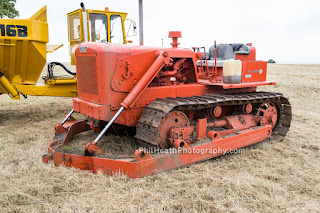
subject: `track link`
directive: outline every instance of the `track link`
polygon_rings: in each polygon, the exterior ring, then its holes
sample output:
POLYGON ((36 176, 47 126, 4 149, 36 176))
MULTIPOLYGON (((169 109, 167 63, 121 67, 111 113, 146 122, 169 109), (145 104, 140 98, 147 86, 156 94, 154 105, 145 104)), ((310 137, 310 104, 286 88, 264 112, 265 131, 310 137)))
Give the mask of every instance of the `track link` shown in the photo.
POLYGON ((291 106, 288 99, 284 97, 282 93, 260 92, 252 92, 250 93, 228 94, 206 94, 199 96, 170 98, 162 99, 157 99, 153 102, 144 108, 142 115, 137 123, 136 130, 136 138, 154 145, 158 145, 158 128, 162 120, 166 114, 173 110, 196 110, 210 108, 219 105, 241 105, 251 103, 273 102, 277 104, 279 111, 277 124, 273 132, 273 136, 278 140, 282 140, 289 130, 292 116, 291 106))

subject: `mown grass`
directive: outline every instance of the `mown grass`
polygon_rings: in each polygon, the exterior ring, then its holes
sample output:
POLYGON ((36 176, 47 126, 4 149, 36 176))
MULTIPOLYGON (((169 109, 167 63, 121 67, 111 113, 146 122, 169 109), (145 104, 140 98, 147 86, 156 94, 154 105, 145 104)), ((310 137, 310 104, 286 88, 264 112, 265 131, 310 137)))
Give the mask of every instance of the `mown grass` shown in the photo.
MULTIPOLYGON (((52 164, 44 164, 41 160, 42 154, 46 153, 48 144, 54 133, 54 124, 60 122, 64 115, 72 108, 72 102, 70 98, 30 97, 26 100, 13 101, 4 95, 0 97, 0 212, 104 212, 108 211, 125 212, 158 212, 165 211, 196 212, 200 211, 221 212, 275 212, 320 211, 320 176, 319 151, 320 133, 319 129, 320 121, 320 65, 268 65, 269 72, 268 79, 278 81, 278 85, 259 88, 261 90, 279 92, 290 98, 293 109, 292 127, 283 142, 273 141, 267 141, 246 148, 244 153, 224 156, 170 171, 138 179, 129 179, 120 175, 110 176, 64 167, 56 167, 52 164)), ((116 141, 126 141, 131 139, 113 136, 116 141)))

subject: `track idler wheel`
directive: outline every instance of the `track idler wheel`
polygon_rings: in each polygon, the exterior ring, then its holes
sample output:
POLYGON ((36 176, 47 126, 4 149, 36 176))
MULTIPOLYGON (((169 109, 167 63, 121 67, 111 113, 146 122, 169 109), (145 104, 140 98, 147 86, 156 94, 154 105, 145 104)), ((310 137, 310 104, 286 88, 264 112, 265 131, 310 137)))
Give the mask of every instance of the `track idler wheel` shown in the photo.
POLYGON ((182 128, 190 125, 189 119, 188 118, 183 112, 177 111, 171 111, 173 112, 169 112, 162 120, 159 127, 158 128, 158 142, 160 147, 164 149, 167 148, 172 147, 172 145, 168 139, 170 136, 170 131, 175 128, 182 128))
POLYGON ((272 130, 276 125, 278 116, 278 113, 277 108, 275 103, 271 102, 266 102, 261 104, 257 111, 257 116, 261 117, 260 122, 261 126, 270 125, 272 126, 272 130))

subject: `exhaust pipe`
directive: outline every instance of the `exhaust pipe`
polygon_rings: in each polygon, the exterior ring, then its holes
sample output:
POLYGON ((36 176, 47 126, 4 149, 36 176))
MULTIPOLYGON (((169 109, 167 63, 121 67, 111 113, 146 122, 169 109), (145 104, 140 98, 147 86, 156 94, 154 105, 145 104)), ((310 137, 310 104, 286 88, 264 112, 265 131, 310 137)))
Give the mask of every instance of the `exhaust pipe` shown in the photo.
POLYGON ((143 0, 139 0, 139 33, 140 45, 143 45, 144 44, 143 37, 143 0))
POLYGON ((88 26, 87 13, 83 2, 80 3, 80 4, 82 11, 83 25, 84 41, 84 42, 88 42, 88 26))

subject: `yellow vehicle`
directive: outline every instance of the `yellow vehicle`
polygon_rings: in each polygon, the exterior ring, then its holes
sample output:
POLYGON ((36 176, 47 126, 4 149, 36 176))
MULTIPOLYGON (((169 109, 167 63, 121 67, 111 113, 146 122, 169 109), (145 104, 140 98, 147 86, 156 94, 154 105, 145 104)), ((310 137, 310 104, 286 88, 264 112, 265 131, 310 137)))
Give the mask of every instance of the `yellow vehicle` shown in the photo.
MULTIPOLYGON (((27 95, 40 96, 52 96, 73 97, 77 97, 77 85, 76 74, 70 71, 60 63, 54 62, 48 64, 48 75, 44 77, 44 84, 37 84, 42 71, 46 63, 46 54, 55 51, 63 45, 47 45, 49 38, 48 34, 47 11, 46 5, 29 19, 0 19, 0 94, 8 94, 12 99, 19 100, 22 94, 25 98, 27 95), (60 77, 54 76, 53 69, 57 65, 62 67, 68 73, 70 77, 60 77)), ((127 37, 135 35, 135 22, 131 20, 126 20, 127 13, 117 12, 111 12, 107 7, 104 11, 94 10, 86 10, 81 3, 81 9, 72 12, 68 14, 68 30, 70 46, 71 64, 75 65, 74 56, 74 49, 81 43, 86 41, 97 42, 127 43, 127 37), (125 21, 129 21, 129 28, 127 32, 125 30, 125 21), (132 33, 129 35, 130 28, 132 33)))

